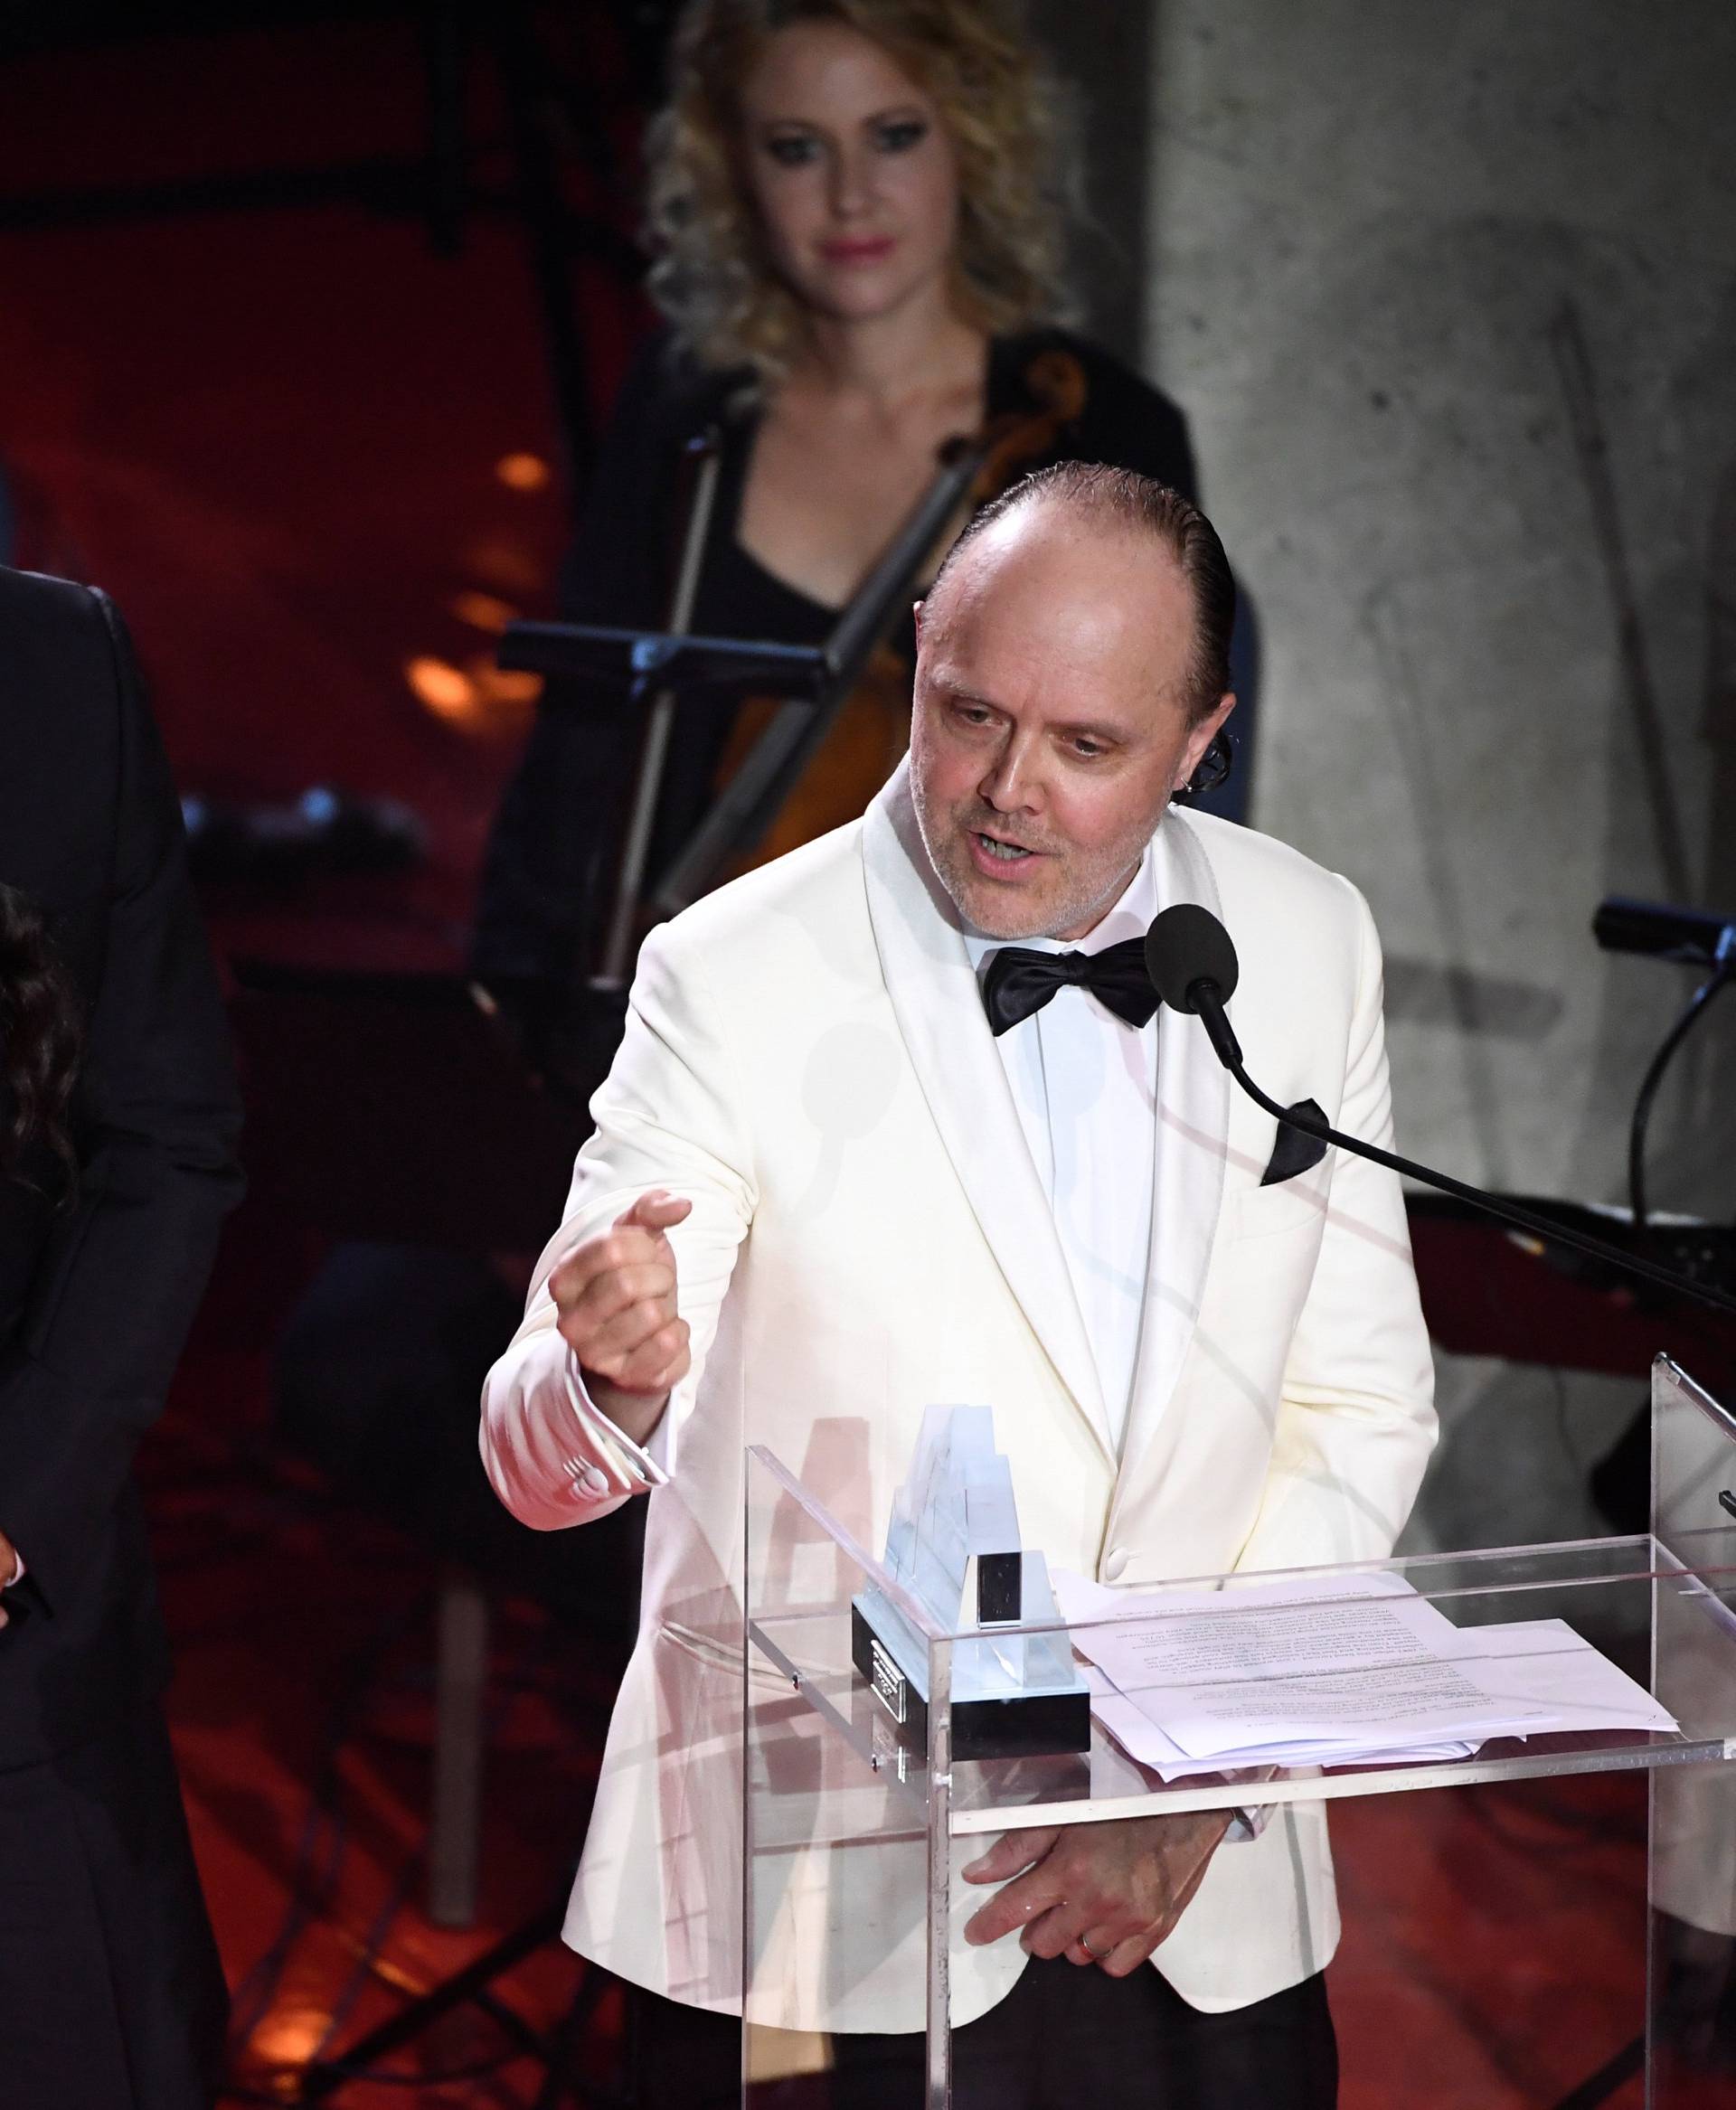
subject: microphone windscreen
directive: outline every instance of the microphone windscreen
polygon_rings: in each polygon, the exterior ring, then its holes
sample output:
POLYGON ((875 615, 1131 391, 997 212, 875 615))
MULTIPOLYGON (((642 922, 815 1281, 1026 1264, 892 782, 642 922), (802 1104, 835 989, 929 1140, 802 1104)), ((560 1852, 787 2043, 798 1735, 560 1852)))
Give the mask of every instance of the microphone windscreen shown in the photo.
POLYGON ((1597 943, 1602 949, 1647 956, 1706 968, 1716 964, 1727 925, 1725 918, 1700 910, 1612 896, 1605 899, 1597 910, 1592 928, 1597 943))
POLYGON ((1238 984, 1239 966, 1234 946, 1224 926, 1202 905, 1182 902, 1160 913, 1150 925, 1145 942, 1145 957, 1148 975, 1162 1001, 1174 1011, 1194 1014, 1200 1007, 1189 994, 1194 984, 1204 979, 1214 984, 1221 1000, 1227 1002, 1238 984))

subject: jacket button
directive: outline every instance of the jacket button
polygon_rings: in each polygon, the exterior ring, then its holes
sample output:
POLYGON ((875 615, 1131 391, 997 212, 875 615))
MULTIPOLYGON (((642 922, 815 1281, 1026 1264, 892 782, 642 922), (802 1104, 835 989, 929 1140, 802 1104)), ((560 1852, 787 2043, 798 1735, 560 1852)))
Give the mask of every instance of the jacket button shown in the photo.
POLYGON ((1107 1579, 1113 1582, 1118 1580, 1126 1571, 1131 1556, 1126 1549, 1115 1548, 1109 1552, 1103 1562, 1103 1574, 1107 1579))
POLYGON ((574 1475, 573 1483, 575 1493, 600 1496, 609 1493, 609 1484, 606 1475, 596 1466, 588 1465, 574 1475))

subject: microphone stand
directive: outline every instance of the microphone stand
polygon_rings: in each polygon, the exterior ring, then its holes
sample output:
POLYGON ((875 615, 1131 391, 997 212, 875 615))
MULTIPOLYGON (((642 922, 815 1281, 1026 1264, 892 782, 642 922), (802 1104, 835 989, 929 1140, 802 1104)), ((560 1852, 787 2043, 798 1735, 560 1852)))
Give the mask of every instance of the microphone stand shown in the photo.
MULTIPOLYGON (((609 991, 626 986, 637 946, 639 900, 677 706, 677 688, 666 681, 656 688, 646 713, 613 906, 595 983, 609 991)), ((714 428, 698 442, 695 486, 665 633, 674 640, 689 633, 721 470, 722 441, 714 428)), ((627 701, 639 704, 650 684, 652 668, 638 668, 627 701)))
POLYGON ((1648 1215, 1645 1163, 1646 1138, 1653 1101, 1666 1069, 1714 1000, 1736 975, 1736 920, 1713 912, 1609 895, 1600 903, 1593 918, 1592 933, 1599 948, 1707 969, 1706 975, 1672 1026, 1646 1069, 1633 1110, 1629 1128, 1628 1171, 1632 1220, 1637 1233, 1646 1232, 1648 1215))
POLYGON ((1649 1226, 1646 1174, 1646 1139, 1653 1103, 1665 1070, 1689 1034, 1736 973, 1736 925, 1727 925, 1721 938, 1711 975, 1701 983, 1659 1046, 1642 1080, 1630 1120, 1628 1162, 1631 1215, 1636 1230, 1644 1233, 1649 1226))
POLYGON ((1267 1095, 1248 1075, 1238 1041, 1225 1013, 1221 985, 1203 976, 1187 984, 1186 1004, 1196 1009, 1218 1058, 1248 1097, 1282 1124, 1390 1170, 1448 1193, 1548 1243, 1568 1248, 1724 1313, 1736 1314, 1736 1298, 1696 1283, 1675 1271, 1622 1251, 1616 1246, 1586 1236, 1495 1197, 1478 1188, 1337 1130, 1322 1117, 1289 1109, 1267 1095))
MULTIPOLYGON (((1736 1314, 1736 1299, 1654 1263, 1551 1221, 1446 1174, 1339 1131, 1319 1115, 1292 1110, 1268 1096, 1248 1075, 1240 1044, 1227 1017, 1222 984, 1208 975, 1187 980, 1177 1010, 1196 1012, 1221 1061, 1246 1095, 1280 1124, 1449 1194, 1552 1245, 1563 1247, 1718 1311, 1736 1314)), ((1655 1059, 1643 1088, 1635 1130, 1637 1220, 1643 1226, 1643 1189, 1639 1186, 1638 1154, 1643 1149, 1644 1111, 1671 1055, 1710 1002, 1736 974, 1734 927, 1726 927, 1719 940, 1712 975, 1700 988, 1655 1059)), ((1587 2110, 1604 2102, 1644 2064, 1644 2036, 1630 2043, 1556 2105, 1556 2110, 1587 2110)), ((1718 1499, 1736 1517, 1736 1496, 1724 1491, 1718 1499)), ((1232 989, 1235 968, 1232 952, 1227 961, 1232 989)))

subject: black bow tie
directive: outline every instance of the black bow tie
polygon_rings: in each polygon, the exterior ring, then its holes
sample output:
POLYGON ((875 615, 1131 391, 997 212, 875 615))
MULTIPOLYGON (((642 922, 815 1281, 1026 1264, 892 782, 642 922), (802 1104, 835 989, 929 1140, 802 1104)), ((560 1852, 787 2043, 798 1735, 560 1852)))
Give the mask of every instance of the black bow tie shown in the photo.
POLYGON ((980 971, 980 984, 990 1030, 996 1037, 1044 1006, 1062 986, 1082 986, 1132 1027, 1143 1027, 1155 1013, 1160 1002, 1146 967, 1144 938, 1130 938, 1092 955, 1071 951, 1056 955, 1013 947, 1001 947, 987 956, 980 971))

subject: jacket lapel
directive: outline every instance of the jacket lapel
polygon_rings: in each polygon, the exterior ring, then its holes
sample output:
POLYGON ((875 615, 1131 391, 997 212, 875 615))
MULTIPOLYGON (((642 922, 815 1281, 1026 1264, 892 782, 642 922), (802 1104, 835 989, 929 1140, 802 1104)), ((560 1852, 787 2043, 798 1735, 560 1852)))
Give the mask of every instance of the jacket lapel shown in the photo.
POLYGON ((908 787, 908 766, 902 764, 867 811, 862 844, 868 908, 884 981, 904 1045, 948 1154, 996 1263, 1046 1353, 1112 1462, 1114 1454, 1093 1356, 1046 1197, 1032 1160, 949 899, 935 877, 918 834, 908 787))
MULTIPOLYGON (((1165 1413, 1193 1338, 1221 1210, 1228 1135, 1230 1079, 1213 1055, 1199 1020, 1163 1008, 1159 1013, 1152 1254, 1122 1464, 1124 1474, 1153 1442, 1165 1448, 1175 1442, 1178 1418, 1165 1413)), ((1164 906, 1195 901, 1218 915, 1222 908, 1212 871, 1197 833, 1184 815, 1172 807, 1159 829, 1159 899, 1164 906)))

